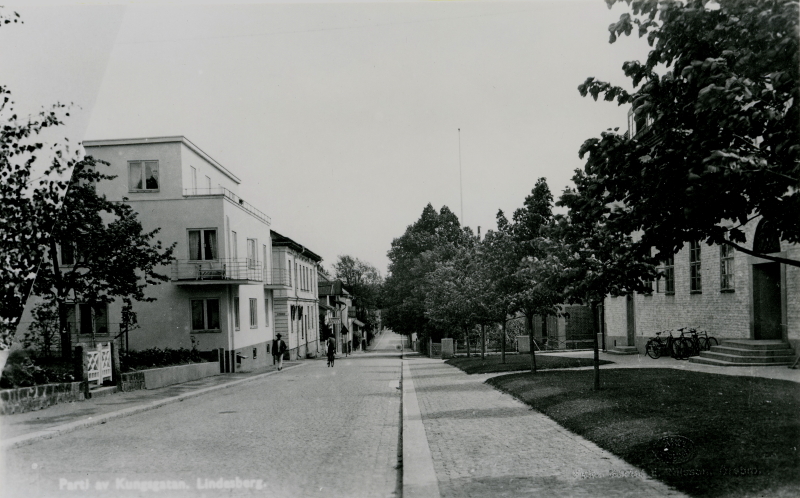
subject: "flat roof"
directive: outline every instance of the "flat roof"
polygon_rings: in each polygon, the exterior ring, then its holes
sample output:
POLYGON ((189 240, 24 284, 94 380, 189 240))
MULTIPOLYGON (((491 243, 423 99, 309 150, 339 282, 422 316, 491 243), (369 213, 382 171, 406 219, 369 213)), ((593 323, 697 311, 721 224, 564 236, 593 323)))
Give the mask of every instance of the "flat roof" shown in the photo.
POLYGON ((181 143, 199 155, 236 183, 240 184, 241 180, 233 173, 210 156, 184 136, 165 136, 163 137, 150 137, 136 138, 116 139, 94 140, 84 140, 81 144, 85 147, 94 147, 149 144, 154 143, 181 143))
POLYGON ((288 247, 303 255, 310 257, 313 261, 322 262, 322 257, 318 255, 309 249, 293 240, 273 230, 270 230, 272 237, 272 247, 288 247))

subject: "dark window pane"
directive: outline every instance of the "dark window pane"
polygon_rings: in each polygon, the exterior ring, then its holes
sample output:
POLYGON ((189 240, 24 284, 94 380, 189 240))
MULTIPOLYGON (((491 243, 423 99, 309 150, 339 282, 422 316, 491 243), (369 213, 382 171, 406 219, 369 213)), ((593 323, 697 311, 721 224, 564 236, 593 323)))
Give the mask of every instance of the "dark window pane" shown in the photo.
POLYGON ((216 230, 203 230, 204 240, 204 260, 213 260, 217 259, 217 245, 216 230))
POLYGON ((158 162, 154 161, 149 161, 145 163, 145 173, 146 189, 151 189, 156 190, 159 188, 158 175, 158 162))
POLYGON ((200 230, 189 230, 189 259, 196 260, 202 259, 200 243, 200 230))
POLYGON ((203 300, 191 300, 192 312, 192 330, 201 330, 205 329, 204 316, 203 304, 203 300))
POLYGON ((69 242, 61 245, 61 265, 72 265, 75 263, 74 254, 74 246, 69 242))
POLYGON ((219 303, 219 299, 209 299, 206 300, 208 319, 208 329, 220 329, 220 322, 219 303))
POLYGON ((79 304, 80 322, 80 334, 92 335, 92 317, 91 306, 87 304, 79 304))

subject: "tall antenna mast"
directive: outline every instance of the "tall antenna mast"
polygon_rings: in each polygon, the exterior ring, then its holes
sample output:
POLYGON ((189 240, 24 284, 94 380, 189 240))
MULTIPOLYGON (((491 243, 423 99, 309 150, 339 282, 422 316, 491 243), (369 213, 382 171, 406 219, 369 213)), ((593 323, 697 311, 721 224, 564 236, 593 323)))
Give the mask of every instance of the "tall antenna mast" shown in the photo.
POLYGON ((460 128, 458 128, 459 153, 459 168, 460 184, 460 188, 461 218, 461 225, 463 226, 464 221, 463 218, 463 181, 461 161, 461 147, 460 132, 460 128))

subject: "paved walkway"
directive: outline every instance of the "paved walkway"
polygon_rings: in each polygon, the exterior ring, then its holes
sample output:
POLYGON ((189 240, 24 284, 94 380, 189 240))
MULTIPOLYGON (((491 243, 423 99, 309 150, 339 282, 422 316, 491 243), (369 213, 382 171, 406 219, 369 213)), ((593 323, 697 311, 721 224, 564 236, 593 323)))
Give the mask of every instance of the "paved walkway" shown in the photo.
MULTIPOLYGON (((153 390, 139 390, 130 392, 113 394, 78 402, 57 404, 41 410, 17 414, 0 416, 0 446, 7 447, 28 440, 35 439, 50 432, 54 435, 76 428, 99 424, 110 415, 120 414, 125 416, 216 389, 222 389, 278 372, 275 366, 269 366, 249 372, 223 374, 153 390)), ((302 362, 288 362, 284 363, 284 370, 302 365, 302 362)))
POLYGON ((591 496, 598 497, 684 496, 587 440, 566 430, 551 419, 507 395, 499 392, 484 383, 490 375, 469 375, 438 360, 410 356, 406 361, 412 375, 403 377, 404 391, 412 382, 419 408, 441 497, 528 497, 532 496, 565 497, 591 496))

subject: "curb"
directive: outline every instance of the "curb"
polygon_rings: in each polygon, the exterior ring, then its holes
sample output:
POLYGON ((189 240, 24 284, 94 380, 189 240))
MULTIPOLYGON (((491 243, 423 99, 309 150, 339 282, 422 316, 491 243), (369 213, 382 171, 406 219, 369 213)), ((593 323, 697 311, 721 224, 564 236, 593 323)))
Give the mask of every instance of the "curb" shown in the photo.
POLYGON ((402 388, 402 463, 402 497, 407 498, 440 498, 440 492, 431 454, 410 370, 407 361, 403 361, 401 382, 402 388))
MULTIPOLYGON (((155 409, 163 406, 234 386, 261 379, 270 375, 280 373, 276 370, 242 379, 235 380, 227 383, 211 386, 165 399, 153 401, 139 406, 134 406, 114 412, 104 414, 96 417, 64 424, 47 429, 7 439, 0 442, 0 449, 6 450, 30 444, 40 440, 48 439, 84 428, 104 424, 108 421, 133 415, 155 409)), ((301 367, 302 364, 284 367, 288 370, 301 367)))

